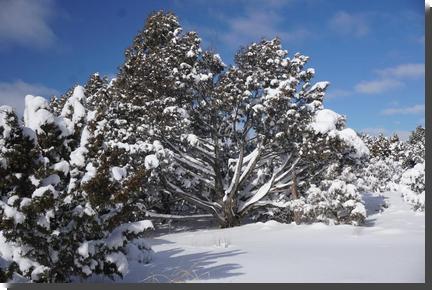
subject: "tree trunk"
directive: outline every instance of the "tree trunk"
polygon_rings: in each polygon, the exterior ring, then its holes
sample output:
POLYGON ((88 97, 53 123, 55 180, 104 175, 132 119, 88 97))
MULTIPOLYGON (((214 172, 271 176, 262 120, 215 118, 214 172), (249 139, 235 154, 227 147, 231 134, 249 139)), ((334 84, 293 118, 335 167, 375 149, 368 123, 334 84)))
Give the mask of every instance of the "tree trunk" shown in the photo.
POLYGON ((300 195, 297 188, 297 177, 295 171, 293 171, 292 177, 292 181, 291 192, 293 199, 297 199, 300 198, 300 195))
POLYGON ((238 226, 240 225, 240 219, 239 215, 236 214, 235 209, 235 201, 231 198, 227 198, 223 205, 223 211, 224 221, 220 224, 221 228, 228 228, 238 226))
MULTIPOLYGON (((291 194, 293 199, 299 199, 300 197, 300 193, 298 192, 297 183, 297 177, 295 171, 293 171, 292 178, 291 194)), ((302 212, 300 211, 294 211, 293 216, 293 218, 296 224, 300 224, 301 222, 302 216, 302 212)))

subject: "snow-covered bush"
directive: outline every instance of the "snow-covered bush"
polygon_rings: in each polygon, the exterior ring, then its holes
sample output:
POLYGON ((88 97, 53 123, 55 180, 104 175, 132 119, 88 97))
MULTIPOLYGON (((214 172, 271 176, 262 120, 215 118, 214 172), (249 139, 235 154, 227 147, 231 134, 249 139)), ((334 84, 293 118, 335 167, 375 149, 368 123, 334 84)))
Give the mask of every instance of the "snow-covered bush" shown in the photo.
POLYGON ((396 185, 399 183, 401 175, 403 171, 402 165, 400 161, 397 161, 390 157, 380 158, 376 157, 370 159, 366 166, 362 169, 362 173, 361 177, 358 181, 359 186, 361 187, 363 191, 381 192, 390 191, 394 190, 396 185))
POLYGON ((397 136, 387 137, 381 135, 374 137, 366 135, 361 136, 370 150, 371 154, 370 159, 365 162, 364 166, 358 173, 357 185, 364 191, 373 191, 378 192, 391 191, 400 192, 406 201, 412 204, 415 210, 424 210, 424 200, 425 196, 424 181, 425 147, 425 129, 422 127, 418 127, 411 134, 407 141, 400 141, 397 136))
POLYGON ((286 207, 276 209, 272 209, 265 213, 261 213, 260 220, 267 220, 271 219, 287 223, 293 222, 300 223, 306 223, 321 222, 333 224, 346 224, 361 225, 367 216, 363 201, 357 185, 358 177, 354 174, 351 166, 343 166, 342 173, 338 163, 333 163, 319 179, 315 179, 313 183, 302 184, 304 192, 299 198, 289 200, 286 207))
POLYGON ((422 211, 425 209, 425 163, 418 163, 412 168, 408 169, 402 174, 399 186, 398 187, 399 191, 402 193, 404 200, 413 205, 414 209, 422 211))
MULTIPOLYGON (((26 106, 24 114, 24 124, 20 123, 11 109, 7 107, 0 107, 1 157, 0 208, 1 235, 4 239, 3 248, 7 245, 13 251, 8 254, 0 253, 8 262, 3 276, 10 278, 12 274, 17 274, 33 281, 42 282, 62 282, 71 281, 75 277, 86 278, 93 274, 101 274, 109 276, 124 275, 127 271, 127 251, 132 251, 134 255, 141 251, 141 262, 148 262, 151 257, 151 250, 148 246, 133 240, 141 237, 145 231, 153 227, 150 221, 140 221, 122 218, 120 208, 127 206, 119 200, 109 207, 100 207, 84 189, 84 185, 90 182, 96 175, 92 161, 97 160, 104 151, 103 143, 97 142, 99 126, 93 126, 96 113, 86 110, 86 98, 84 88, 77 86, 59 105, 56 110, 52 109, 47 101, 40 97, 26 96, 26 106)), ((98 199, 105 198, 105 202, 109 202, 113 193, 108 191, 98 199)), ((114 170, 114 177, 118 177, 118 170, 114 170)))

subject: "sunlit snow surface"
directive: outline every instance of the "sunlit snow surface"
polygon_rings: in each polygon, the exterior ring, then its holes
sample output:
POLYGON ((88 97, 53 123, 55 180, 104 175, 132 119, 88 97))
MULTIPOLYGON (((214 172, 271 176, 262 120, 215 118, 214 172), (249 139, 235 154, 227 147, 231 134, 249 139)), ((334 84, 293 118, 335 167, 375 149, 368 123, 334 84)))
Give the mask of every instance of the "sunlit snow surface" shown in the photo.
MULTIPOLYGON (((121 282, 425 282, 425 226, 424 213, 415 213, 398 193, 391 192, 383 195, 365 194, 364 198, 369 216, 365 226, 357 227, 347 225, 337 226, 329 226, 322 224, 305 225, 285 224, 274 222, 248 224, 240 227, 228 229, 200 230, 162 235, 149 240, 155 252, 154 260, 148 265, 130 263, 129 272, 121 282), (381 213, 376 210, 385 200, 390 206, 381 213)), ((109 279, 93 279, 99 282, 109 282, 109 279)))

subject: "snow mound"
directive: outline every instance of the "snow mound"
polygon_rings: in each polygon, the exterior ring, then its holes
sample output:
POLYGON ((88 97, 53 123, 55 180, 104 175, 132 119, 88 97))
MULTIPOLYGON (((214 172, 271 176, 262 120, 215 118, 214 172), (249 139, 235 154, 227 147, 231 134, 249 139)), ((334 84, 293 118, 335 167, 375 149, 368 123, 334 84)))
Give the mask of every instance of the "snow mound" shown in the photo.
POLYGON ((74 89, 72 96, 67 99, 65 104, 62 110, 61 115, 63 117, 71 117, 72 122, 75 124, 82 120, 86 115, 86 111, 82 103, 85 99, 84 88, 81 86, 76 86, 74 89))
POLYGON ((315 116, 314 122, 310 126, 317 132, 324 134, 336 129, 336 125, 337 123, 342 121, 343 117, 339 114, 331 110, 327 109, 323 109, 323 110, 318 111, 315 116))
POLYGON ((25 126, 31 129, 37 133, 42 133, 43 131, 41 127, 47 124, 55 124, 61 131, 63 136, 68 136, 74 133, 70 131, 70 130, 68 125, 63 118, 54 116, 49 110, 49 105, 46 99, 39 96, 27 95, 25 98, 24 121, 25 126))
POLYGON ((346 144, 354 148, 355 152, 351 154, 353 157, 357 158, 369 155, 369 150, 367 147, 358 135, 353 129, 349 128, 340 129, 344 123, 345 118, 341 115, 331 110, 327 109, 323 109, 318 111, 315 115, 314 119, 310 126, 315 132, 323 134, 329 134, 329 136, 336 136, 343 140, 346 144))
POLYGON ((412 168, 405 171, 402 175, 400 182, 399 188, 405 201, 413 205, 415 209, 419 211, 423 211, 425 207, 425 163, 419 163, 412 168))
POLYGON ((144 161, 146 169, 149 170, 156 168, 159 166, 159 161, 156 156, 157 155, 151 154, 146 156, 144 161))

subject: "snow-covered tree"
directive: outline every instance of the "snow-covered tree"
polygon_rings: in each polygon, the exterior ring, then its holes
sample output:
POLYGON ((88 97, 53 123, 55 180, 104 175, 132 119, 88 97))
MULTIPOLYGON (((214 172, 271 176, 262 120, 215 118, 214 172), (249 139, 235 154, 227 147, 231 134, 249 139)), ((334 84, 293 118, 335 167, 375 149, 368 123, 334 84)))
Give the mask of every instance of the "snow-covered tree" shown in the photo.
POLYGON ((403 161, 403 166, 405 170, 401 176, 399 190, 401 191, 404 198, 408 203, 412 204, 415 210, 423 211, 425 208, 425 127, 418 126, 411 134, 405 145, 405 153, 403 161))
POLYGON ((157 13, 150 17, 145 29, 135 39, 134 45, 126 53, 127 61, 117 80, 123 99, 132 99, 131 105, 125 106, 130 126, 119 139, 135 141, 137 128, 130 124, 138 123, 144 133, 140 137, 158 141, 173 153, 168 168, 160 178, 163 190, 173 196, 178 196, 206 211, 212 213, 223 227, 239 225, 241 218, 253 209, 266 205, 281 206, 282 202, 275 202, 293 194, 293 180, 300 182, 318 176, 330 160, 351 150, 350 142, 362 143, 351 129, 343 129, 343 121, 338 119, 335 124, 331 135, 314 130, 312 122, 320 110, 322 116, 332 111, 322 111, 322 99, 328 83, 322 82, 311 86, 310 81, 314 73, 314 69, 303 69, 309 58, 297 53, 291 60, 282 48, 278 39, 253 44, 239 52, 236 57, 236 66, 223 73, 224 65, 217 55, 203 51, 199 46, 199 38, 193 33, 182 35, 174 15, 157 13), (131 109, 142 110, 140 114, 130 114, 131 109), (318 161, 311 163, 308 159, 318 161))
POLYGON ((410 135, 406 143, 405 142, 406 148, 403 163, 404 168, 413 168, 417 164, 424 163, 425 159, 425 127, 418 126, 410 135))
POLYGON ((425 129, 421 127, 417 127, 411 134, 407 141, 400 141, 396 134, 391 137, 387 137, 380 135, 375 137, 366 135, 361 136, 371 151, 370 159, 365 164, 358 177, 358 185, 363 190, 369 190, 377 192, 391 191, 400 192, 405 200, 413 205, 414 209, 419 210, 424 210, 425 189, 424 184, 425 129))
MULTIPOLYGON (((152 252, 147 244, 132 242, 152 226, 150 221, 125 220, 118 217, 119 212, 102 209, 85 190, 83 185, 95 176, 96 169, 92 162, 103 153, 102 143, 98 141, 99 134, 96 113, 87 109, 85 91, 83 87, 77 86, 58 108, 58 114, 53 111, 46 100, 40 97, 27 96, 24 117, 24 128, 16 122, 16 117, 8 111, 1 123, 6 142, 13 132, 14 138, 24 139, 21 132, 34 132, 32 138, 25 139, 35 149, 35 158, 28 158, 33 150, 24 151, 30 163, 34 160, 34 166, 28 166, 29 173, 16 171, 11 165, 22 160, 23 156, 10 154, 13 150, 8 150, 5 161, 8 173, 27 178, 31 187, 24 192, 18 187, 19 183, 15 181, 10 192, 2 189, 2 193, 12 196, 1 200, 2 216, 2 234, 10 245, 18 250, 11 258, 12 263, 7 273, 14 271, 34 281, 63 282, 78 278, 85 278, 93 274, 103 274, 108 276, 123 275, 127 272, 127 253, 139 254, 138 261, 148 262, 152 252)), ((20 143, 16 140, 13 147, 20 149, 20 143)), ((116 204, 117 208, 122 206, 121 202, 116 204)), ((103 193, 110 196, 113 192, 103 193)), ((107 198, 106 203, 113 199, 107 198)))

